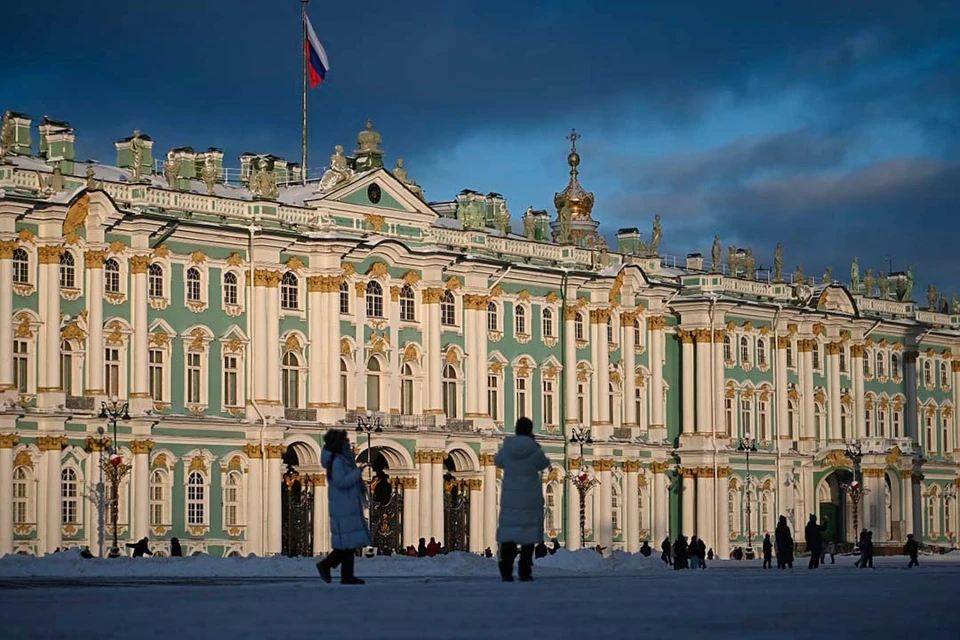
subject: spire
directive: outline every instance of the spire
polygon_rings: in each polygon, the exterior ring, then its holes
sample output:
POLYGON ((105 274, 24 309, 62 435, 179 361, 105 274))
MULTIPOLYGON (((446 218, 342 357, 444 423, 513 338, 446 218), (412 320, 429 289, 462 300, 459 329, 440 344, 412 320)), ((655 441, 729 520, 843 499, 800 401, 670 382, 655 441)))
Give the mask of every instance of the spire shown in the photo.
POLYGON ((570 134, 565 138, 571 142, 571 150, 567 158, 567 162, 570 167, 570 178, 567 186, 563 191, 555 194, 554 204, 559 214, 566 205, 569 209, 572 220, 590 220, 591 213, 594 202, 594 196, 592 192, 586 192, 578 182, 578 167, 580 163, 580 157, 576 147, 577 140, 581 137, 573 128, 570 134))

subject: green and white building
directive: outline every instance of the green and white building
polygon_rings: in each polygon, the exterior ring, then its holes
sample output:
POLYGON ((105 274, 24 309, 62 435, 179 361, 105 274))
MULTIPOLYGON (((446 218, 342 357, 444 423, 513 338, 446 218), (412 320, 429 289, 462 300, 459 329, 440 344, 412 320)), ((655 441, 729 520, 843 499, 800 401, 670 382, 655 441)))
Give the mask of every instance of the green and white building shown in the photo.
MULTIPOLYGON (((721 265, 719 238, 709 258, 661 256, 659 218, 648 243, 637 229, 621 229, 609 250, 592 213, 595 197, 580 186, 574 135, 569 184, 554 197, 556 213, 529 210, 515 223, 502 196, 464 191, 448 202, 428 202, 402 166, 385 169, 380 135, 368 123, 349 156, 337 149, 322 180, 302 183, 299 166, 272 156, 243 156, 240 171, 225 168, 220 150, 175 149, 154 162, 154 141, 141 133, 117 142, 116 167, 76 162, 74 130, 65 122, 6 112, 0 164, 0 553, 38 553, 85 545, 96 553, 112 532, 97 503, 101 461, 113 433, 98 415, 103 400, 129 402, 130 420, 118 423, 118 446, 131 470, 120 485, 118 532, 124 542, 147 536, 160 552, 177 536, 187 552, 220 555, 326 551, 329 541, 320 448, 326 428, 354 428, 358 414, 383 425, 370 442, 395 491, 376 529, 402 546, 429 537, 476 552, 495 546, 499 483, 492 456, 518 416, 530 416, 553 465, 544 475, 545 533, 571 548, 598 545, 635 551, 645 539, 656 547, 665 536, 698 534, 721 556, 772 531, 781 513, 800 529, 809 512, 828 517, 831 540, 854 538, 847 443, 856 439, 863 453, 857 478, 866 490, 857 515, 878 544, 900 545, 910 531, 932 545, 954 546, 957 531, 958 435, 955 408, 960 402, 960 316, 914 304, 912 272, 843 283, 756 271, 751 252, 737 250, 721 265), (587 495, 585 537, 581 539, 579 497, 569 478, 583 470, 600 481, 587 495), (593 441, 582 450, 568 439, 577 425, 590 427, 593 441), (749 459, 736 448, 744 435, 757 440, 749 459)), ((354 442, 362 463, 369 458, 366 433, 354 442)))

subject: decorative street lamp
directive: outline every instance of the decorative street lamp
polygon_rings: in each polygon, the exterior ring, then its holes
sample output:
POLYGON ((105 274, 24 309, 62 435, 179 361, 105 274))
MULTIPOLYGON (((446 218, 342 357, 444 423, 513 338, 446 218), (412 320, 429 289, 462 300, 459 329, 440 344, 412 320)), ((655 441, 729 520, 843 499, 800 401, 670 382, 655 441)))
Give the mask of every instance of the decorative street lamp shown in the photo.
POLYGON ((860 443, 856 441, 852 441, 846 447, 846 455, 852 460, 853 466, 853 479, 851 483, 847 484, 841 484, 840 488, 848 493, 850 498, 853 512, 852 517, 853 524, 854 552, 859 551, 859 505, 862 499, 870 491, 863 487, 859 478, 860 474, 860 464, 863 456, 860 443))
POLYGON ((745 550, 745 557, 752 560, 755 556, 752 544, 752 510, 751 506, 752 490, 752 477, 750 474, 750 453, 757 453, 756 440, 746 433, 744 437, 740 438, 737 450, 746 454, 746 489, 745 493, 747 502, 746 509, 746 514, 748 533, 748 537, 747 546, 745 550))
POLYGON ((373 464, 373 455, 371 443, 373 433, 382 433, 382 418, 378 415, 375 421, 372 420, 372 411, 367 411, 365 420, 364 416, 358 413, 356 418, 357 422, 356 432, 359 434, 367 433, 367 460, 369 483, 372 484, 373 464))
POLYGON ((591 478, 585 469, 584 460, 584 444, 593 444, 590 429, 581 425, 578 429, 573 427, 570 442, 579 446, 581 468, 579 474, 570 474, 571 480, 579 495, 579 510, 580 544, 584 546, 586 520, 585 515, 586 497, 592 488, 601 483, 596 477, 591 478))
MULTIPOLYGON (((107 420, 113 431, 113 438, 108 450, 108 457, 101 460, 100 466, 111 486, 110 503, 110 513, 113 532, 113 543, 107 557, 114 558, 121 556, 118 539, 119 486, 123 478, 131 471, 131 465, 124 463, 119 451, 117 436, 117 420, 129 421, 131 419, 128 410, 130 405, 114 397, 109 400, 101 403, 99 418, 107 420)), ((98 433, 102 433, 102 429, 98 429, 98 433)))

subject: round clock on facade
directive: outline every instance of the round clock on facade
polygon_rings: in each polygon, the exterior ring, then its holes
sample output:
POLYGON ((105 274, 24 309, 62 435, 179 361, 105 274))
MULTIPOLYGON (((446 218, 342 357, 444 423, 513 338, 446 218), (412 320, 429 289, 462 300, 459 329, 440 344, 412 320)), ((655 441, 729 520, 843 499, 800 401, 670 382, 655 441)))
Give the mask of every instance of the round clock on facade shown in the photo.
POLYGON ((367 192, 368 198, 373 204, 378 204, 381 199, 381 190, 378 184, 374 183, 369 185, 367 192))

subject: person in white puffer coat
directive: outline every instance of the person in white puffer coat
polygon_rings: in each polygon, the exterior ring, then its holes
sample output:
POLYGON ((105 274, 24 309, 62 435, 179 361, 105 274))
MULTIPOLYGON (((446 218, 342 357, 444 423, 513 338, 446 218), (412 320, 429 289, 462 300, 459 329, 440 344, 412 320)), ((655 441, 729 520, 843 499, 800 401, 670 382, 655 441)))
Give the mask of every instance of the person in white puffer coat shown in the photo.
POLYGON ((513 564, 520 546, 520 558, 518 572, 520 581, 532 581, 532 571, 534 546, 544 540, 544 505, 541 472, 549 467, 549 460, 533 436, 533 424, 528 418, 522 417, 517 420, 514 436, 506 438, 495 458, 495 465, 503 470, 501 505, 497 539, 500 546, 500 559, 499 566, 502 580, 506 582, 513 581, 513 564))

